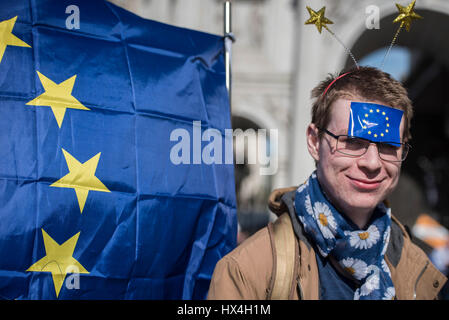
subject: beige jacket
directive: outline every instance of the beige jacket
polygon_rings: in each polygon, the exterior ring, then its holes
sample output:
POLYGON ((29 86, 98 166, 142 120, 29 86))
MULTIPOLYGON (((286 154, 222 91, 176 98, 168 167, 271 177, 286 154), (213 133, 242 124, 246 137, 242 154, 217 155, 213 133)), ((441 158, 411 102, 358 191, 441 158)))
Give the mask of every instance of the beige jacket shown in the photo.
MULTIPOLYGON (((209 290, 208 299, 264 300, 271 296, 270 294, 273 287, 273 268, 276 257, 273 248, 272 223, 260 230, 219 261, 215 268, 209 290)), ((433 265, 422 250, 413 244, 405 228, 393 217, 392 229, 388 248, 386 254, 386 261, 390 269, 396 292, 397 299, 435 299, 447 279, 433 265)), ((305 236, 301 233, 299 223, 292 220, 296 236, 296 255, 294 273, 291 286, 290 299, 319 300, 319 276, 315 252, 305 236)), ((269 208, 277 214, 289 214, 292 218, 294 214, 293 204, 295 187, 275 190, 271 195, 269 201, 269 208)))

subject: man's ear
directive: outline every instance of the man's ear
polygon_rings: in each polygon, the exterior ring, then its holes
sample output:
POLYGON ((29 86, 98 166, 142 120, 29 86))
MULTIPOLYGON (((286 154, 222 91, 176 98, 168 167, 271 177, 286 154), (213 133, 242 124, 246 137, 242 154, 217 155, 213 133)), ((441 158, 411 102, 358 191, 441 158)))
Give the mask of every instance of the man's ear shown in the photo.
POLYGON ((307 128, 306 133, 307 144, 308 150, 310 154, 315 160, 315 161, 319 161, 319 148, 320 146, 319 131, 315 124, 311 123, 307 128))

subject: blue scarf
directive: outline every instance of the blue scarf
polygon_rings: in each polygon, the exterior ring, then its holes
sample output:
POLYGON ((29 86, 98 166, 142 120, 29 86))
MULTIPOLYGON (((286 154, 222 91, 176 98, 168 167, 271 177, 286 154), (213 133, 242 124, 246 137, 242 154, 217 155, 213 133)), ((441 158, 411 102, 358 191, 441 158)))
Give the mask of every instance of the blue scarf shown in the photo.
POLYGON ((382 299, 389 300, 395 298, 395 290, 391 278, 391 274, 384 257, 389 242, 391 219, 391 210, 382 203, 375 208, 369 226, 366 230, 361 230, 353 223, 337 211, 324 195, 314 172, 308 180, 297 189, 295 197, 295 209, 306 233, 313 239, 320 254, 324 257, 330 256, 354 279, 360 284, 354 295, 354 300, 378 300, 382 299))

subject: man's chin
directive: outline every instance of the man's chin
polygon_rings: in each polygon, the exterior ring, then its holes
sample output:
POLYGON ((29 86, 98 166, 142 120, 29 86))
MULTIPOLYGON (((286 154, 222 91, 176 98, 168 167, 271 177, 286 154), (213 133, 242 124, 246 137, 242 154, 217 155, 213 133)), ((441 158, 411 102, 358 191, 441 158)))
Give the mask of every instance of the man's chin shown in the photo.
POLYGON ((372 195, 364 193, 363 193, 355 195, 355 193, 351 198, 350 196, 351 202, 347 203, 348 207, 352 208, 356 211, 362 210, 365 211, 370 210, 374 210, 377 205, 381 202, 382 202, 383 197, 380 197, 377 193, 376 195, 372 195))
POLYGON ((374 202, 359 202, 352 204, 354 211, 370 211, 374 210, 379 203, 380 202, 376 202, 372 201, 374 202))

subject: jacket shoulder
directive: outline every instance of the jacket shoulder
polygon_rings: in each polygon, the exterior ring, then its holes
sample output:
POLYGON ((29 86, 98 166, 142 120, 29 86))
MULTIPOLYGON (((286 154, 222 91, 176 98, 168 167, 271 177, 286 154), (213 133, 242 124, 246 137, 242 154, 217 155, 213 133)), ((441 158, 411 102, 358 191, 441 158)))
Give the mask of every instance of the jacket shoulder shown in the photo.
POLYGON ((213 274, 209 290, 208 299, 231 299, 260 300, 266 299, 269 286, 272 274, 273 264, 273 258, 272 247, 268 227, 264 227, 253 235, 247 239, 219 261, 216 266, 213 274))
POLYGON ((392 227, 392 237, 389 247, 396 248, 391 250, 397 252, 389 256, 387 251, 387 256, 393 268, 392 273, 392 279, 395 286, 396 292, 398 299, 422 299, 424 300, 437 298, 439 292, 447 280, 445 276, 434 266, 424 251, 417 245, 413 241, 403 225, 393 216, 393 222, 392 226, 396 226, 397 230, 395 233, 392 227), (399 240, 398 234, 403 238, 399 240), (397 242, 400 242, 398 246, 397 242))

